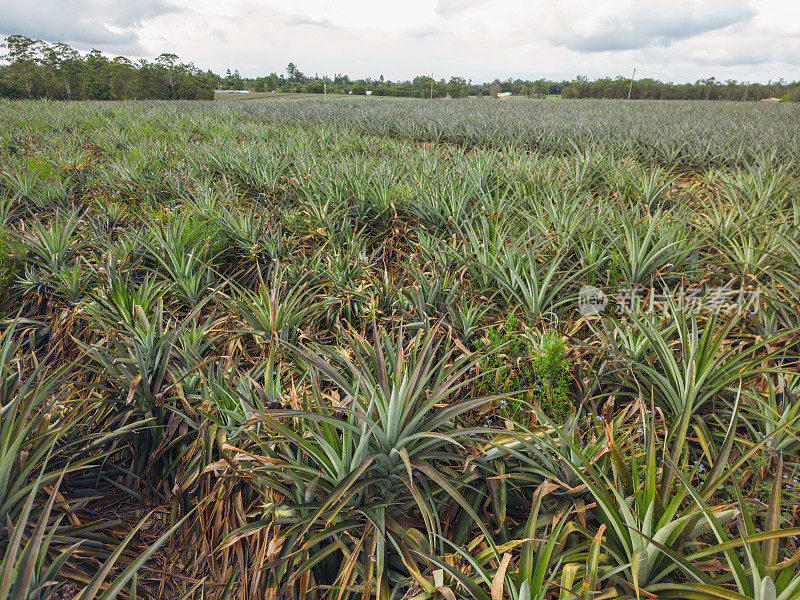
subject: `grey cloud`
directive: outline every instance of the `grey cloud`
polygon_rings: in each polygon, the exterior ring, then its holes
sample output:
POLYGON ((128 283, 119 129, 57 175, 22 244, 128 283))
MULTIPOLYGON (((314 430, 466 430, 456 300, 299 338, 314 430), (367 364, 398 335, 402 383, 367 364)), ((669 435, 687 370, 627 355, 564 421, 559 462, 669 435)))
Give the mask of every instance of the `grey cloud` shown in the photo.
POLYGON ((121 27, 138 27, 143 22, 165 14, 178 12, 182 10, 165 0, 151 0, 124 2, 118 2, 111 0, 97 0, 99 13, 107 18, 115 25, 121 27))
POLYGON ((329 19, 326 18, 316 19, 306 16, 298 16, 287 19, 286 23, 289 25, 303 25, 317 27, 324 29, 336 29, 339 27, 329 19))
POLYGON ((41 0, 24 4, 15 0, 0 0, 0 35, 20 34, 49 41, 61 41, 81 45, 102 45, 108 49, 139 50, 137 29, 146 21, 161 15, 176 12, 176 8, 164 0, 147 0, 140 2, 115 2, 108 0, 41 0))
POLYGON ((583 32, 577 25, 546 36, 551 43, 582 52, 597 52, 631 50, 655 46, 666 46, 676 41, 686 39, 748 21, 757 14, 744 0, 708 2, 699 6, 686 0, 673 4, 639 3, 616 12, 599 21, 599 26, 595 26, 591 32, 583 32))
POLYGON ((409 36, 415 39, 423 39, 441 35, 442 31, 437 28, 432 27, 428 28, 422 28, 411 30, 407 32, 409 36))
POLYGON ((56 22, 48 20, 30 19, 23 15, 6 15, 0 22, 0 35, 21 34, 32 38, 43 39, 49 41, 65 41, 70 43, 108 45, 131 44, 138 40, 133 32, 119 33, 111 30, 102 24, 94 22, 56 22))
POLYGON ((792 34, 782 34, 764 30, 754 26, 736 27, 690 40, 685 40, 667 47, 651 47, 637 53, 637 62, 641 61, 650 65, 666 65, 662 67, 652 67, 656 70, 672 71, 672 65, 678 63, 674 70, 678 73, 685 73, 703 66, 703 72, 713 72, 723 69, 731 69, 730 76, 736 79, 746 79, 747 75, 736 73, 751 68, 756 73, 761 66, 782 64, 791 65, 798 64, 800 56, 800 36, 792 34))

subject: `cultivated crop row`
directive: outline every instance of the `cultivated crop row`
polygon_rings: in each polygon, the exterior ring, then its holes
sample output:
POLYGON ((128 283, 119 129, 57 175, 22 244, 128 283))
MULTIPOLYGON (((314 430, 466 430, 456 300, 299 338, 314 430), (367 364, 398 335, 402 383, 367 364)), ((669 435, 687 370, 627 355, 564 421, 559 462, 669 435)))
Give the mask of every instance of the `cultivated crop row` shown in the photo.
POLYGON ((177 103, 98 104, 0 103, 0 411, 0 600, 61 595, 241 598, 426 598, 531 599, 667 598, 800 599, 798 340, 800 279, 800 198, 792 108, 693 104, 474 102, 282 103, 195 107, 177 103))

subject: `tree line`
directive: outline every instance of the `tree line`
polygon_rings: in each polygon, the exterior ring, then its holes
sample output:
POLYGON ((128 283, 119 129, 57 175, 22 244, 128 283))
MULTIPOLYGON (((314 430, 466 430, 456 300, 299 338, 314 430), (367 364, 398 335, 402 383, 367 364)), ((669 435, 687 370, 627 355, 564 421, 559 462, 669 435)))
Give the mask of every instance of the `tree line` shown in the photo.
POLYGON ((63 42, 51 44, 19 35, 7 36, 4 45, 8 52, 2 56, 9 63, 0 67, 0 96, 14 98, 41 98, 75 100, 187 99, 212 100, 219 77, 210 71, 201 71, 189 63, 180 63, 176 54, 163 53, 152 61, 142 60, 135 62, 121 56, 109 60, 97 49, 83 55, 63 42))
POLYGON ((569 98, 592 98, 623 99, 629 97, 636 99, 692 100, 754 101, 770 98, 778 98, 784 101, 800 101, 800 82, 786 82, 782 79, 776 82, 762 83, 738 82, 734 80, 720 81, 713 77, 699 80, 693 83, 666 83, 650 78, 639 79, 632 82, 630 78, 602 78, 591 81, 584 77, 579 77, 565 86, 563 96, 569 98))
POLYGON ((162 53, 152 61, 142 60, 134 61, 121 56, 109 60, 98 49, 82 54, 63 42, 51 44, 21 35, 10 35, 4 41, 6 65, 0 65, 0 97, 82 100, 174 99, 191 100, 212 100, 215 90, 247 90, 255 92, 323 93, 430 98, 481 96, 508 94, 538 97, 557 95, 567 98, 714 100, 755 101, 773 97, 788 101, 800 101, 800 82, 747 83, 730 80, 722 82, 713 77, 690 83, 663 82, 648 78, 633 80, 625 77, 589 79, 581 76, 564 81, 511 79, 480 83, 457 76, 446 79, 420 75, 411 80, 391 81, 383 77, 352 79, 347 75, 336 74, 332 77, 305 74, 293 63, 289 63, 285 73, 248 78, 228 69, 224 76, 181 62, 176 54, 162 53))

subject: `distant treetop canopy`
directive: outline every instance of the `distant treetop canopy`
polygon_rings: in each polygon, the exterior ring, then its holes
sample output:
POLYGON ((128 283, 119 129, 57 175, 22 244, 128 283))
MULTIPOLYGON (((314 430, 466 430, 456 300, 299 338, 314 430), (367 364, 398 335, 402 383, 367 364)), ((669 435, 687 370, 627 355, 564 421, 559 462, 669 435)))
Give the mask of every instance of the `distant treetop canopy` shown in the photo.
POLYGON ((674 84, 646 78, 633 81, 625 77, 590 79, 581 76, 569 81, 507 79, 479 84, 455 75, 448 80, 422 75, 406 81, 388 81, 383 76, 353 80, 348 75, 336 74, 332 77, 307 76, 291 61, 286 68, 286 75, 273 73, 262 77, 244 78, 236 71, 227 70, 224 76, 198 69, 191 63, 182 63, 176 54, 163 53, 152 61, 140 60, 135 62, 121 56, 109 60, 96 49, 83 55, 63 42, 49 43, 19 35, 10 35, 3 45, 8 51, 3 57, 9 64, 0 65, 0 96, 14 98, 39 98, 81 100, 175 99, 186 100, 213 100, 215 90, 246 90, 257 92, 321 93, 431 98, 481 96, 503 97, 509 95, 539 98, 557 95, 568 98, 647 99, 756 101, 771 98, 789 101, 800 101, 800 82, 771 82, 767 84, 754 84, 729 80, 722 82, 713 77, 690 83, 674 84))

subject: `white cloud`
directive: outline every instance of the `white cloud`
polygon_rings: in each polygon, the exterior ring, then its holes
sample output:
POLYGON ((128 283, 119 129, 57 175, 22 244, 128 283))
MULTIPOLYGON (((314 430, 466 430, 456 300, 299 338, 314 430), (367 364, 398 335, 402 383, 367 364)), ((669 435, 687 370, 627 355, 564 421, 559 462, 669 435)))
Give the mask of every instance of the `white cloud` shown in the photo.
POLYGON ((611 4, 601 4, 589 9, 578 19, 572 22, 564 17, 547 36, 550 41, 573 50, 591 52, 639 49, 654 45, 668 45, 678 40, 691 38, 750 20, 757 14, 745 0, 674 0, 668 3, 661 0, 630 0, 611 4))

